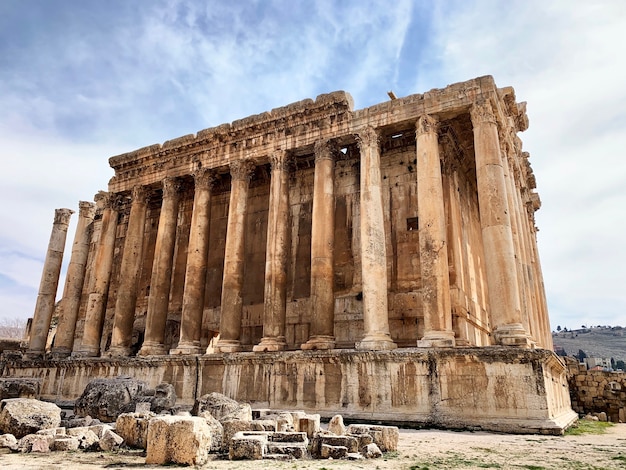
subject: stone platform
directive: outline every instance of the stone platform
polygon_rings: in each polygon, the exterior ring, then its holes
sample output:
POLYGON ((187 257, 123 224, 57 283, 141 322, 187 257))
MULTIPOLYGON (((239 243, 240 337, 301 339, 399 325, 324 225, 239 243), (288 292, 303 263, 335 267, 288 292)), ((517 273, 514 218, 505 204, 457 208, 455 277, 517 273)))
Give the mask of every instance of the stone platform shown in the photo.
POLYGON ((577 418, 571 408, 565 366, 552 352, 540 349, 532 350, 502 347, 474 348, 400 349, 389 351, 328 350, 324 351, 252 352, 190 356, 162 356, 107 359, 103 358, 77 358, 57 360, 19 360, 8 357, 0 359, 0 376, 32 378, 41 380, 40 399, 60 402, 72 401, 79 397, 88 382, 97 377, 131 376, 146 381, 151 387, 166 381, 175 386, 179 404, 192 405, 195 398, 210 392, 219 392, 239 401, 250 402, 254 408, 302 410, 328 417, 340 413, 347 419, 459 429, 469 428, 503 432, 559 434, 577 418))

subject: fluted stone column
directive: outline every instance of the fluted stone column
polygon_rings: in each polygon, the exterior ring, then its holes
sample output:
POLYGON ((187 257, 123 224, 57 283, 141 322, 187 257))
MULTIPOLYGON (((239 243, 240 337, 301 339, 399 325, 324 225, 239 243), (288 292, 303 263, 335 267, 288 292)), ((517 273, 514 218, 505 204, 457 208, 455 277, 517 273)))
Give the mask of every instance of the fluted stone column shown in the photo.
POLYGON ((55 210, 55 217, 45 260, 31 328, 29 347, 27 353, 30 356, 42 355, 45 351, 48 334, 55 305, 55 300, 61 268, 64 249, 70 218, 74 211, 64 208, 55 210))
POLYGON ((424 115, 418 119, 416 129, 417 165, 416 163, 419 227, 420 265, 422 289, 422 303, 424 319, 424 337, 416 342, 418 347, 452 347, 455 343, 452 322, 446 228, 446 220, 437 129, 439 124, 432 116, 424 115))
POLYGON ((163 355, 167 352, 164 345, 165 334, 169 302, 174 250, 175 246, 180 187, 180 183, 176 178, 166 177, 163 181, 163 196, 155 246, 155 257, 153 263, 151 279, 151 287, 148 301, 144 339, 139 355, 163 355))
POLYGON ((130 351, 137 296, 137 286, 142 263, 143 242, 147 209, 147 199, 148 193, 146 188, 142 186, 134 186, 132 193, 132 201, 120 269, 120 273, 111 341, 111 346, 107 352, 107 356, 128 356, 130 351))
POLYGON ((528 347, 529 339, 521 321, 521 313, 514 247, 510 217, 510 212, 507 202, 506 186, 496 121, 490 102, 484 100, 474 104, 471 109, 471 118, 473 127, 479 209, 488 284, 489 310, 497 344, 528 347))
POLYGON ((267 235, 264 298, 263 336, 259 344, 253 347, 253 351, 280 351, 286 348, 285 332, 286 316, 287 258, 289 243, 289 174, 290 164, 289 155, 283 150, 277 150, 270 156, 271 170, 271 175, 267 235))
POLYGON ((79 346, 72 352, 72 356, 86 356, 90 357, 99 356, 103 322, 106 308, 113 262, 117 224, 118 215, 117 206, 119 202, 117 196, 107 193, 100 193, 104 199, 100 235, 93 264, 94 268, 93 279, 93 287, 89 293, 85 315, 82 340, 79 346))
POLYGON ((388 313, 386 250, 382 197, 379 144, 377 131, 368 126, 356 135, 357 141, 360 151, 360 221, 361 258, 362 278, 364 333, 363 339, 355 345, 356 349, 367 350, 377 350, 394 349, 398 346, 393 342, 390 335, 388 313))
POLYGON ((177 347, 171 350, 169 354, 197 354, 201 352, 200 344, 206 284, 211 207, 211 190, 215 181, 215 173, 203 167, 194 174, 195 190, 186 269, 179 342, 177 347))
POLYGON ((328 141, 318 141, 315 145, 315 168, 313 194, 311 246, 311 303, 312 309, 310 333, 309 340, 300 347, 305 350, 316 349, 331 349, 335 347, 334 328, 334 258, 335 203, 334 194, 334 159, 333 150, 328 141))
POLYGON ((72 351, 77 320, 83 288, 91 234, 91 229, 95 214, 95 204, 87 201, 79 201, 79 217, 74 238, 70 261, 66 276, 63 295, 60 305, 60 312, 55 339, 51 352, 58 356, 69 356, 72 351))
POLYGON ((241 332, 241 320, 243 308, 242 295, 244 260, 245 223, 246 217, 249 183, 255 167, 254 163, 248 160, 239 160, 230 164, 232 179, 225 250, 222 291, 220 325, 220 339, 216 346, 216 352, 236 352, 241 350, 240 336, 241 332))

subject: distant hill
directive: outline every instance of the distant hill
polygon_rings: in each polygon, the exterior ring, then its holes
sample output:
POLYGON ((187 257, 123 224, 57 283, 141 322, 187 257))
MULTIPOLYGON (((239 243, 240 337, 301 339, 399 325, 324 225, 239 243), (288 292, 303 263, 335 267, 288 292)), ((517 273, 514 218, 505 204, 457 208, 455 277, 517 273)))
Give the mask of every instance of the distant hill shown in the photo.
POLYGON ((583 350, 588 357, 603 358, 612 358, 626 361, 626 328, 619 326, 600 326, 595 327, 556 332, 552 333, 553 340, 555 348, 562 347, 565 351, 567 356, 577 355, 579 350, 583 350))

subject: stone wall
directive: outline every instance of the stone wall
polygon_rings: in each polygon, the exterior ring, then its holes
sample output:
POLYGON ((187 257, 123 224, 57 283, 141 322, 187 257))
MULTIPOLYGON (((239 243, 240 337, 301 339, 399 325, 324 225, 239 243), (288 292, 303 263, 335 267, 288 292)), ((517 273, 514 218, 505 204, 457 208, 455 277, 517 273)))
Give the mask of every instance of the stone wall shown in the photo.
POLYGON ((568 367, 568 379, 572 406, 573 410, 582 415, 606 412, 607 419, 612 422, 626 422, 626 372, 615 372, 587 370, 585 364, 578 364, 577 360, 570 358, 566 358, 568 367))

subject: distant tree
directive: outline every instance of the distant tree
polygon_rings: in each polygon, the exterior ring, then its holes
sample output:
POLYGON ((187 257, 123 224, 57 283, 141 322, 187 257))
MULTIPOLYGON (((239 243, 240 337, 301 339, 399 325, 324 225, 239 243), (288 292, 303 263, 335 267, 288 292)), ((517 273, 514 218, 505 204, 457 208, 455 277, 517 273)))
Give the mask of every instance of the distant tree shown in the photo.
POLYGON ((9 319, 0 319, 0 338, 11 339, 22 338, 24 334, 26 323, 25 321, 17 318, 9 319))
POLYGON ((578 357, 579 361, 580 362, 584 362, 584 359, 587 358, 587 354, 581 349, 579 349, 577 357, 578 357))
POLYGON ((615 360, 612 356, 610 359, 611 364, 611 368, 614 369, 615 369, 615 360))
POLYGON ((567 327, 564 327, 563 331, 566 332, 570 331, 568 330, 567 327))
POLYGON ((617 360, 615 364, 615 369, 626 370, 626 365, 624 361, 622 360, 617 360))
POLYGON ((581 329, 586 329, 587 327, 587 326, 583 324, 581 327, 583 328, 581 329))
POLYGON ((559 333, 561 330, 562 329, 560 325, 558 325, 556 329, 559 333))

